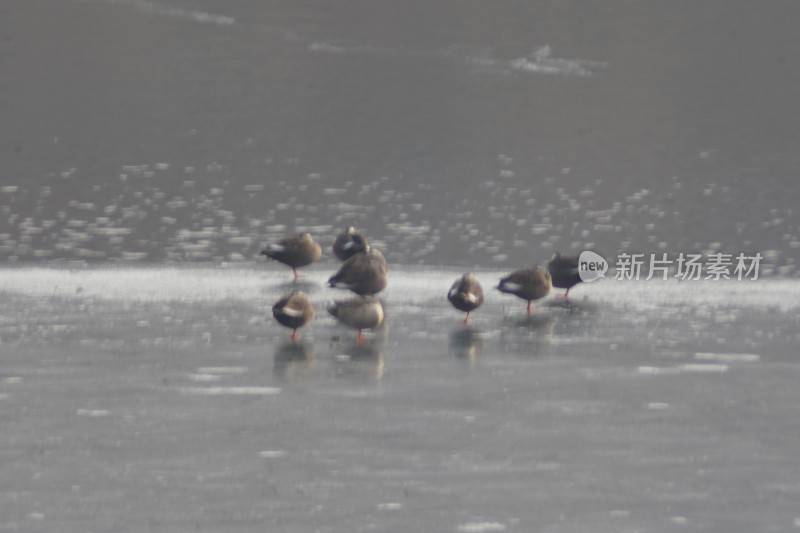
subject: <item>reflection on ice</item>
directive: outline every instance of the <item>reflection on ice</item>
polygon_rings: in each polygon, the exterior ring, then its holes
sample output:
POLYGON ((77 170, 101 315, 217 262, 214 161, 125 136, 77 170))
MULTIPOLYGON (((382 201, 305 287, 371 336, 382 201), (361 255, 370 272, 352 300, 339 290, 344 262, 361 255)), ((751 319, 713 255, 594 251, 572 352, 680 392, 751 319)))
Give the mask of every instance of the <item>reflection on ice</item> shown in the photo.
MULTIPOLYGON (((548 495, 529 491, 540 481, 601 512, 595 514, 613 522, 624 507, 595 487, 624 478, 626 505, 659 510, 687 493, 674 483, 653 484, 653 479, 684 477, 708 496, 701 502, 724 510, 729 500, 748 501, 737 487, 789 482, 785 468, 798 437, 786 423, 796 405, 792 384, 796 373, 797 317, 800 283, 771 281, 745 284, 602 282, 577 289, 569 305, 550 297, 530 318, 496 291, 489 290, 474 325, 465 328, 445 297, 458 270, 396 266, 383 299, 387 323, 362 344, 324 313, 298 343, 288 343, 269 316, 269 307, 284 291, 285 273, 260 265, 233 268, 110 268, 81 270, 8 268, 0 278, 3 308, 0 312, 0 397, 7 427, 0 445, 21 457, 7 476, 14 490, 30 490, 23 481, 41 470, 41 459, 25 459, 24 449, 46 448, 64 479, 79 479, 89 471, 103 483, 92 495, 99 498, 126 476, 111 457, 103 470, 91 469, 108 443, 121 447, 128 467, 157 472, 139 482, 141 494, 184 494, 199 500, 243 487, 238 496, 258 508, 264 500, 247 500, 252 487, 272 482, 275 508, 296 508, 296 488, 303 487, 305 497, 392 519, 431 499, 431 508, 458 507, 453 494, 468 498, 477 484, 502 501, 523 494, 547 508, 548 495), (64 444, 48 444, 48 435, 63 437, 64 444), (401 509, 381 504, 403 501, 401 509)), ((434 530, 497 531, 516 529, 515 519, 471 507, 434 530)), ((321 285, 336 265, 317 264, 304 281, 321 284, 310 296, 316 307, 339 294, 321 285)), ((490 287, 502 273, 477 270, 474 275, 490 287)), ((678 512, 651 513, 646 520, 668 522, 678 512)), ((692 523, 701 513, 681 508, 692 523)), ((395 529, 402 530, 410 517, 401 516, 395 529)), ((778 495, 779 506, 791 499, 778 495)))
POLYGON ((554 316, 547 314, 533 314, 529 316, 525 315, 509 316, 505 318, 504 322, 517 328, 526 330, 540 334, 540 335, 549 336, 553 334, 554 316))
POLYGON ((273 372, 275 376, 288 381, 298 381, 308 377, 314 367, 315 359, 313 346, 304 342, 288 342, 279 346, 275 352, 273 362, 273 372))
POLYGON ((346 348, 340 353, 334 356, 334 373, 337 377, 341 377, 358 381, 378 381, 382 379, 384 370, 384 358, 380 343, 367 342, 361 344, 355 343, 346 348))
POLYGON ((479 331, 470 327, 461 327, 451 332, 450 337, 450 353, 455 357, 466 360, 473 364, 482 354, 484 347, 484 339, 479 331))
POLYGON ((525 315, 523 310, 521 314, 504 317, 502 321, 503 328, 499 332, 500 353, 518 354, 527 357, 538 357, 548 353, 552 345, 556 320, 551 314, 540 313, 529 316, 525 315))
MULTIPOLYGON (((190 346, 213 347, 233 343, 263 343, 274 337, 275 328, 269 317, 269 305, 285 291, 285 274, 260 264, 247 267, 166 267, 66 269, 62 268, 6 268, 0 278, 0 293, 5 294, 5 312, 0 315, 0 342, 53 344, 78 341, 85 346, 119 351, 135 345, 152 350, 190 346)), ((657 350, 693 355, 699 361, 727 363, 757 358, 754 353, 762 341, 796 335, 791 312, 800 306, 800 283, 794 281, 760 280, 756 282, 625 282, 608 279, 589 286, 579 286, 569 303, 551 295, 530 318, 512 308, 497 290, 488 290, 477 322, 483 330, 484 348, 463 338, 450 339, 451 352, 474 357, 498 339, 503 349, 516 353, 540 352, 547 347, 593 346, 612 351, 632 343, 644 343, 657 350)), ((383 326, 370 335, 371 342, 387 342, 389 327, 398 333, 395 343, 426 343, 447 348, 449 327, 454 323, 446 294, 459 270, 395 266, 382 300, 386 316, 383 326)), ((340 295, 322 285, 337 266, 321 264, 307 272, 307 278, 296 283, 311 292, 310 298, 320 317, 306 328, 310 339, 330 334, 334 339, 348 339, 347 333, 322 311, 324 302, 340 295)), ((492 286, 503 272, 476 269, 475 276, 486 286, 492 286)), ((197 381, 217 379, 198 372, 197 381)))
POLYGON ((318 292, 323 289, 323 285, 316 280, 308 279, 302 274, 300 274, 298 280, 284 282, 276 286, 280 291, 285 292, 301 291, 310 294, 318 292))
POLYGON ((585 297, 584 300, 566 299, 558 295, 544 304, 547 308, 560 309, 570 313, 594 313, 599 311, 599 305, 585 297))

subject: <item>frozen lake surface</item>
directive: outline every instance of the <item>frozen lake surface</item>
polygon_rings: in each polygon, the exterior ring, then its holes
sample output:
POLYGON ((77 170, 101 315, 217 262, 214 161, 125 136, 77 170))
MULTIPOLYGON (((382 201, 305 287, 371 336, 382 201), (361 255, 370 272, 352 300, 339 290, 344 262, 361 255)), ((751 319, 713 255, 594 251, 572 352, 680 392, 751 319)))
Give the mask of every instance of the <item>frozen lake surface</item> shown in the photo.
POLYGON ((800 530, 798 323, 800 246, 800 105, 798 2, 638 2, 407 0, 322 2, 309 0, 39 0, 0 3, 2 114, 0 131, 0 532, 457 532, 766 532, 800 530), (321 308, 336 293, 323 285, 334 264, 321 263, 299 284, 320 307, 296 346, 270 316, 271 304, 292 287, 288 268, 253 263, 266 242, 310 230, 326 250, 349 224, 365 231, 391 264, 386 326, 361 346, 321 308), (527 320, 522 302, 491 289, 501 274, 530 262, 589 248, 612 260, 619 252, 763 254, 758 282, 601 282, 575 289, 569 307, 552 296, 527 320), (444 297, 455 277, 476 266, 488 296, 469 329, 444 297))
POLYGON ((528 320, 522 301, 491 289, 503 271, 477 271, 488 298, 467 328, 444 295, 461 270, 394 266, 386 293, 387 324, 358 348, 354 332, 334 322, 322 308, 324 301, 346 295, 323 286, 335 266, 326 263, 306 272, 298 286, 309 293, 319 312, 295 346, 269 313, 272 302, 292 287, 290 272, 277 264, 230 267, 4 268, 0 277, 0 458, 0 531, 177 531, 402 532, 791 531, 800 528, 798 337, 800 282, 773 280, 737 282, 625 282, 606 280, 575 288, 568 306, 551 294, 528 320))

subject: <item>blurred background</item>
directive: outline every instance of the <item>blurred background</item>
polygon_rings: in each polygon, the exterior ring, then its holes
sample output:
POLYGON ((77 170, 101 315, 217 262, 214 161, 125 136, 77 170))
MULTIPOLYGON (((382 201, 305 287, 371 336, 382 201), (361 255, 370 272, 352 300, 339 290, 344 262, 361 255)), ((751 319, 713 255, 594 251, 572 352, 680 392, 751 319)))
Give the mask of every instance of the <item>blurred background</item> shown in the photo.
POLYGON ((265 243, 291 233, 310 230, 326 248, 348 224, 365 230, 393 263, 502 268, 546 261, 555 251, 574 252, 591 247, 612 258, 619 252, 763 253, 762 275, 793 276, 800 253, 800 149, 800 36, 796 30, 800 5, 788 2, 614 2, 439 0, 368 1, 254 0, 10 0, 0 5, 0 259, 5 262, 252 262, 265 243))

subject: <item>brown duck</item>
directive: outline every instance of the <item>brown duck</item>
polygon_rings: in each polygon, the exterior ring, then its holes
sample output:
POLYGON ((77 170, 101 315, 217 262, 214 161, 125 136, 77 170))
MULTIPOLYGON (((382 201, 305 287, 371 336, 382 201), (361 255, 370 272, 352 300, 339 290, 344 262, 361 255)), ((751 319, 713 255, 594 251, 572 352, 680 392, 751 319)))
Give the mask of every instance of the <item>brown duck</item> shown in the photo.
POLYGON ((362 329, 372 329, 377 327, 383 323, 385 316, 381 302, 377 297, 371 296, 366 296, 340 301, 332 301, 327 304, 327 311, 342 323, 358 330, 357 343, 361 344, 363 338, 362 333, 362 329))
POLYGON ((302 327, 313 319, 315 314, 314 308, 306 294, 301 291, 295 291, 281 298, 272 306, 272 312, 275 319, 282 325, 293 330, 291 336, 293 342, 297 337, 297 329, 302 327))
POLYGON ((465 325, 469 322, 469 317, 470 313, 480 307, 484 301, 484 296, 481 284, 475 276, 470 273, 465 273, 463 276, 454 282, 449 291, 447 297, 450 302, 456 309, 466 312, 466 316, 464 320, 465 325))
POLYGON ((365 251, 351 257, 342 264, 338 272, 328 280, 329 287, 347 289, 362 296, 377 294, 386 288, 388 281, 388 266, 385 258, 379 250, 372 248, 365 241, 365 251))
POLYGON ((274 244, 268 244, 266 248, 259 253, 287 265, 292 268, 295 281, 298 277, 297 268, 305 266, 320 260, 322 253, 321 247, 312 237, 310 233, 304 233, 291 237, 285 238, 274 244))
POLYGON ((333 245, 333 249, 334 255, 342 261, 344 261, 359 253, 365 252, 368 246, 366 237, 360 232, 356 231, 354 227, 349 226, 343 234, 338 235, 333 245))
POLYGON ((502 278, 497 288, 501 292, 514 295, 522 299, 527 301, 527 310, 529 316, 532 310, 532 301, 545 297, 550 291, 552 287, 552 281, 551 276, 547 268, 540 266, 517 270, 502 278))
POLYGON ((565 257, 557 252, 548 264, 548 269, 552 278, 552 286, 566 289, 563 299, 567 300, 570 289, 577 284, 582 282, 579 272, 579 257, 565 257))

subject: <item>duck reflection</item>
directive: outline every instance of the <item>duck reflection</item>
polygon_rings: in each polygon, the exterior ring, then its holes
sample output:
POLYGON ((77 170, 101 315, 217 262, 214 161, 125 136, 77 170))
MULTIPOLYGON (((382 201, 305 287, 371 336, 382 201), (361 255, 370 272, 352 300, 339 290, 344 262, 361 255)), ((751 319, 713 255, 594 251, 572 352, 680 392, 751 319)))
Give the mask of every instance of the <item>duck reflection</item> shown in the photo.
POLYGON ((309 376, 315 364, 315 360, 313 346, 303 342, 298 343, 292 342, 288 342, 279 346, 274 355, 273 371, 274 375, 284 380, 291 381, 299 381, 309 376))
POLYGON ((459 359, 467 360, 471 365, 483 354, 484 346, 484 340, 480 332, 471 328, 459 328, 450 333, 450 354, 459 359))
POLYGON ((555 319, 550 315, 540 314, 521 318, 517 316, 509 317, 505 322, 506 326, 501 333, 501 341, 503 345, 503 350, 509 353, 514 353, 537 356, 544 354, 551 345, 554 329, 555 319))
POLYGON ((322 289, 322 285, 318 282, 307 278, 299 278, 293 281, 283 282, 276 286, 276 288, 283 292, 301 291, 310 294, 318 292, 322 289))
POLYGON ((521 317, 517 316, 509 316, 504 322, 508 325, 518 329, 522 329, 537 333, 544 336, 551 336, 553 332, 554 317, 548 314, 539 314, 537 315, 525 316, 521 317))
POLYGON ((384 370, 384 359, 381 343, 370 342, 361 344, 355 343, 347 347, 338 354, 334 356, 334 374, 339 377, 361 381, 378 381, 382 379, 384 370))
POLYGON ((557 298, 549 301, 545 304, 548 308, 561 311, 565 311, 569 314, 581 314, 594 313, 598 310, 598 306, 596 303, 584 300, 584 301, 569 300, 562 298, 557 298))

